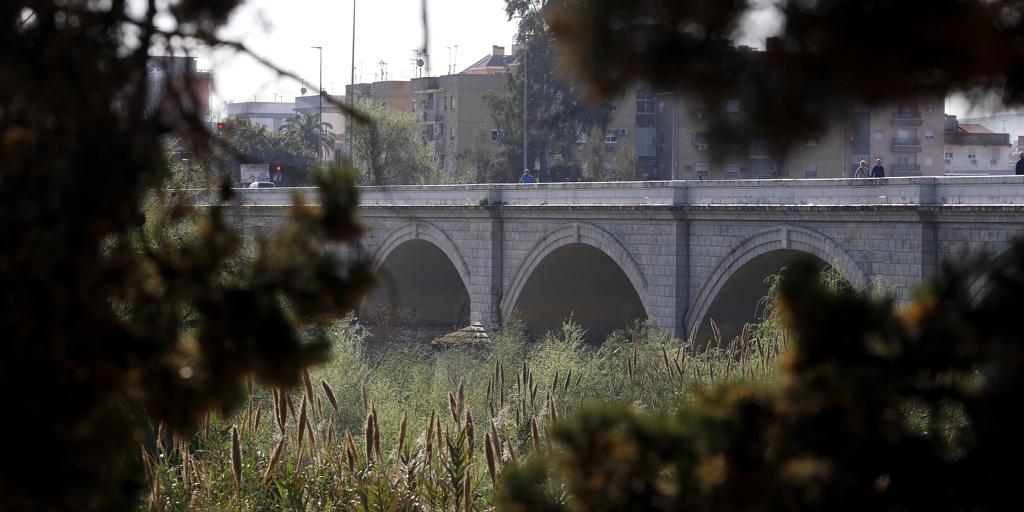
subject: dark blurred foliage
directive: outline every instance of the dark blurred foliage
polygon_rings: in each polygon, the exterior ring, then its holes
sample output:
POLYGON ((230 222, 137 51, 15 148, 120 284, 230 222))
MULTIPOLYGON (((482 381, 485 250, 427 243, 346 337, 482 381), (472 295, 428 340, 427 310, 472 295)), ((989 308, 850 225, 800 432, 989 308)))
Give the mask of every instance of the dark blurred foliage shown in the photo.
POLYGON ((40 0, 0 2, 0 206, 0 332, 4 341, 0 358, 0 387, 5 394, 0 431, 7 463, 0 465, 0 510, 132 509, 142 477, 137 455, 158 424, 170 435, 189 433, 213 410, 229 411, 239 401, 245 376, 271 387, 297 384, 303 369, 326 358, 327 342, 303 327, 322 324, 352 308, 369 279, 366 265, 343 263, 325 250, 325 242, 351 242, 361 230, 354 220, 355 193, 353 176, 336 170, 316 172, 312 178, 323 194, 321 208, 295 207, 290 223, 258 242, 252 254, 240 258, 242 240, 217 202, 233 195, 227 184, 208 194, 216 205, 198 211, 184 200, 189 194, 163 190, 170 173, 164 144, 171 135, 196 162, 213 162, 216 151, 233 151, 210 133, 189 87, 167 86, 161 109, 147 108, 152 87, 147 78, 147 58, 150 51, 179 53, 197 45, 219 45, 215 33, 238 2, 222 0, 135 3, 136 14, 129 16, 125 0, 40 0))
POLYGON ((596 127, 606 127, 610 118, 610 104, 606 102, 591 103, 584 100, 582 87, 560 69, 553 35, 541 9, 541 3, 533 0, 506 0, 506 13, 510 20, 518 19, 516 42, 520 49, 525 48, 525 60, 521 54, 505 81, 505 89, 499 94, 485 95, 495 126, 501 131, 496 158, 500 165, 492 165, 488 159, 474 158, 478 182, 518 182, 523 170, 523 61, 526 67, 527 121, 527 150, 528 164, 534 175, 543 182, 562 181, 579 181, 583 176, 581 159, 575 146, 580 133, 588 134, 596 127))
POLYGON ((749 0, 652 0, 629 2, 614 0, 554 0, 547 5, 547 16, 565 54, 567 66, 588 85, 591 98, 615 95, 640 79, 663 91, 680 92, 704 102, 709 108, 709 122, 718 141, 742 142, 755 138, 771 143, 780 152, 806 136, 821 132, 828 122, 841 119, 854 103, 872 105, 925 95, 938 95, 959 91, 976 100, 994 98, 1011 107, 1024 103, 1024 2, 1018 0, 779 0, 778 4, 783 20, 781 34, 767 42, 764 53, 737 49, 733 41, 752 7, 762 3, 749 0), (733 99, 742 101, 745 116, 724 116, 724 103, 733 99))
POLYGON ((1016 510, 1018 466, 1024 455, 1019 397, 1024 387, 1024 339, 1017 316, 1024 306, 1024 243, 1018 243, 993 263, 971 262, 971 266, 949 267, 906 308, 844 287, 830 292, 817 278, 817 268, 810 260, 790 267, 782 276, 778 303, 795 338, 792 350, 784 356, 778 387, 732 384, 707 390, 673 414, 656 416, 623 407, 591 406, 552 428, 559 447, 554 453, 558 477, 551 483, 542 465, 524 469, 505 480, 500 510, 525 510, 542 503, 570 510, 1016 510), (991 268, 983 280, 962 268, 991 268), (549 490, 561 484, 569 497, 555 497, 549 490))

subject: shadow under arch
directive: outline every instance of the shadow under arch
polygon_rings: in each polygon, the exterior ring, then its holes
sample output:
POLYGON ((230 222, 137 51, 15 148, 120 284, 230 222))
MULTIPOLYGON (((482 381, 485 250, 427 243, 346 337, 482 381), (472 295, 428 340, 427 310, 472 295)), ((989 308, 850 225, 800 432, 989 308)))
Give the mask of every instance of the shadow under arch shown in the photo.
POLYGON ((523 318, 530 330, 536 333, 555 328, 569 316, 588 330, 588 341, 600 342, 613 330, 627 326, 634 320, 649 316, 647 281, 635 260, 615 237, 598 226, 586 223, 571 222, 549 231, 529 252, 512 279, 511 284, 501 303, 502 320, 507 323, 515 314, 523 318))
POLYGON ((797 258, 804 256, 812 256, 820 262, 822 267, 830 266, 840 271, 855 289, 865 289, 870 283, 870 277, 837 242, 820 233, 803 227, 784 225, 763 230, 749 236, 720 261, 701 287, 687 317, 687 325, 691 330, 696 327, 699 341, 706 341, 710 314, 715 306, 715 313, 727 312, 729 326, 722 326, 719 318, 714 318, 722 330, 722 338, 724 342, 739 334, 742 324, 753 319, 758 302, 766 295, 768 287, 763 281, 797 258), (721 304, 728 299, 734 304, 721 304))
POLYGON ((386 321, 442 330, 461 328, 468 324, 471 310, 471 299, 468 291, 471 278, 469 268, 453 242, 440 229, 427 223, 417 221, 398 228, 386 236, 372 258, 372 266, 379 279, 377 287, 366 296, 360 309, 360 315, 370 323, 386 321))

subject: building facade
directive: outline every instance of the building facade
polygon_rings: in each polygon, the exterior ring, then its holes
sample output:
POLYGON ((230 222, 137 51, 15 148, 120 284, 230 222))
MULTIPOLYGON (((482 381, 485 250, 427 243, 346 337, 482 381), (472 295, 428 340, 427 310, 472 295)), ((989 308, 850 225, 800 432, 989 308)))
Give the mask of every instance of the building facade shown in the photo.
POLYGON ((1014 174, 1015 155, 1011 155, 1012 146, 1009 133, 995 133, 981 124, 965 123, 959 122, 956 116, 946 116, 944 135, 945 150, 944 161, 946 175, 991 175, 1014 174))
MULTIPOLYGON (((865 159, 872 166, 876 159, 881 159, 889 177, 914 176, 942 176, 945 171, 944 146, 944 132, 945 118, 943 110, 944 98, 940 96, 932 97, 924 96, 870 109, 870 129, 869 158, 865 159)), ((855 154, 853 162, 863 155, 855 154)))
POLYGON ((346 86, 346 95, 353 95, 357 97, 368 97, 380 102, 386 109, 404 112, 412 112, 412 95, 411 82, 391 80, 392 81, 381 81, 370 83, 363 83, 346 86))
POLYGON ((411 107, 424 139, 428 145, 438 166, 450 176, 454 176, 459 170, 459 153, 478 144, 485 144, 501 136, 493 126, 493 118, 484 98, 487 92, 499 93, 503 90, 505 77, 500 74, 458 74, 439 77, 414 78, 411 82, 412 96, 411 107))

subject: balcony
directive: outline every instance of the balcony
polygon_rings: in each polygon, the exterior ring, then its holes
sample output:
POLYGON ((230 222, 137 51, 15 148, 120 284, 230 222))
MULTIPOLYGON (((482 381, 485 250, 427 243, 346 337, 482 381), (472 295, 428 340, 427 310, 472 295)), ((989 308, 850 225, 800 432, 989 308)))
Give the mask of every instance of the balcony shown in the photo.
POLYGON ((920 112, 895 112, 893 115, 892 122, 893 126, 922 126, 923 122, 920 112))
POLYGON ((439 122, 443 121, 444 117, 443 112, 436 109, 426 109, 420 111, 416 113, 416 118, 417 122, 422 123, 430 123, 439 122))
POLYGON ((896 163, 891 165, 893 175, 891 176, 896 177, 921 176, 920 164, 896 163))
POLYGON ((894 138, 892 141, 892 153, 920 153, 922 150, 920 139, 906 139, 894 138))

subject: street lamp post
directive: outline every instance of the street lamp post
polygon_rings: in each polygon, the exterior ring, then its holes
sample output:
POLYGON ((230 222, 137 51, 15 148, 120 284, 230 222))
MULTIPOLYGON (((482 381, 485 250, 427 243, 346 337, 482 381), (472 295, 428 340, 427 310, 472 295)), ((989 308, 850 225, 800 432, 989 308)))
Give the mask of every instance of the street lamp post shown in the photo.
POLYGON ((323 144, 324 136, 322 113, 322 98, 323 94, 322 81, 322 46, 312 46, 311 48, 319 50, 319 70, 318 93, 318 123, 321 136, 317 144, 321 159, 322 161, 324 158, 323 144))
POLYGON ((528 39, 524 32, 522 52, 523 86, 523 146, 522 150, 523 154, 523 173, 529 168, 527 151, 528 146, 527 143, 528 139, 527 132, 527 64, 526 60, 528 39))

